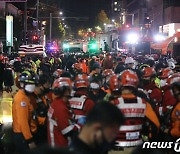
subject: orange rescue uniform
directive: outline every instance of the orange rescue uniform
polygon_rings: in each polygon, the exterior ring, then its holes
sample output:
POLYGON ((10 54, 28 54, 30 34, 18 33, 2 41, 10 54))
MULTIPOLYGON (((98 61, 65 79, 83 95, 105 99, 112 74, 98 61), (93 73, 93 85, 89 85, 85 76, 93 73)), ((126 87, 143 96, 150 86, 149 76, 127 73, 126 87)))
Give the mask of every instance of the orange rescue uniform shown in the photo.
POLYGON ((174 108, 171 115, 172 124, 171 128, 172 126, 170 133, 173 137, 178 138, 180 137, 180 101, 174 108))
POLYGON ((33 121, 32 119, 32 115, 33 107, 30 102, 30 100, 24 91, 20 89, 17 93, 14 98, 12 107, 13 123, 13 132, 16 133, 22 133, 26 141, 27 140, 31 140, 33 136, 32 135, 31 126, 33 121))

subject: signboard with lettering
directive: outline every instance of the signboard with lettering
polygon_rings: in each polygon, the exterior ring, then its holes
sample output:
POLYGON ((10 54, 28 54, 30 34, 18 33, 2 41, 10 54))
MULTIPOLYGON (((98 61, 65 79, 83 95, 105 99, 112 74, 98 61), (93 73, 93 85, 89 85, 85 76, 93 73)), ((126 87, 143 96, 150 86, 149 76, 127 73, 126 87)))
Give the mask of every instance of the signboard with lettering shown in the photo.
POLYGON ((11 46, 12 48, 13 44, 13 16, 6 16, 6 44, 7 46, 11 46))

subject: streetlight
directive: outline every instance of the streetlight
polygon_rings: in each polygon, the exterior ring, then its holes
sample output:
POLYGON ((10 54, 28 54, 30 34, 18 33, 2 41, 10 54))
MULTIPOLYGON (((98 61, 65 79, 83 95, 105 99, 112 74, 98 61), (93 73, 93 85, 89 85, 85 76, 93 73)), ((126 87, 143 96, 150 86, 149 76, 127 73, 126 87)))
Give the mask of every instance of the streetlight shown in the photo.
POLYGON ((62 18, 62 22, 63 21, 66 19, 62 18))
POLYGON ((104 23, 104 27, 105 26, 108 24, 104 23))
POLYGON ((63 15, 63 12, 61 11, 58 13, 61 15, 63 15))
POLYGON ((115 21, 115 19, 112 19, 113 24, 115 21))

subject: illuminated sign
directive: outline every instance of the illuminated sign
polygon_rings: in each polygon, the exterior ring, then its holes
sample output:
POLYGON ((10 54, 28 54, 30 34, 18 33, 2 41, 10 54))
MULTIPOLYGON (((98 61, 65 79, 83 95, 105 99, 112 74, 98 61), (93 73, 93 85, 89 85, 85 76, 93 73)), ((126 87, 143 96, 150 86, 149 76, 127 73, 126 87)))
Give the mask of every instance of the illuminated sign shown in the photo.
POLYGON ((6 46, 11 46, 12 48, 13 44, 13 16, 6 16, 6 46))

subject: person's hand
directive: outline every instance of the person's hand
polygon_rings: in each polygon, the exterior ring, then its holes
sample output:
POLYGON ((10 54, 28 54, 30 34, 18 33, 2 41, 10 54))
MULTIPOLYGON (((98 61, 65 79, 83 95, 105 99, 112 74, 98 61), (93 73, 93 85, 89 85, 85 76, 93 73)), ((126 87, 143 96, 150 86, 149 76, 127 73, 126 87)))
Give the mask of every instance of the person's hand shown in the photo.
POLYGON ((28 144, 29 148, 32 149, 36 147, 36 144, 33 142, 32 142, 28 144))

